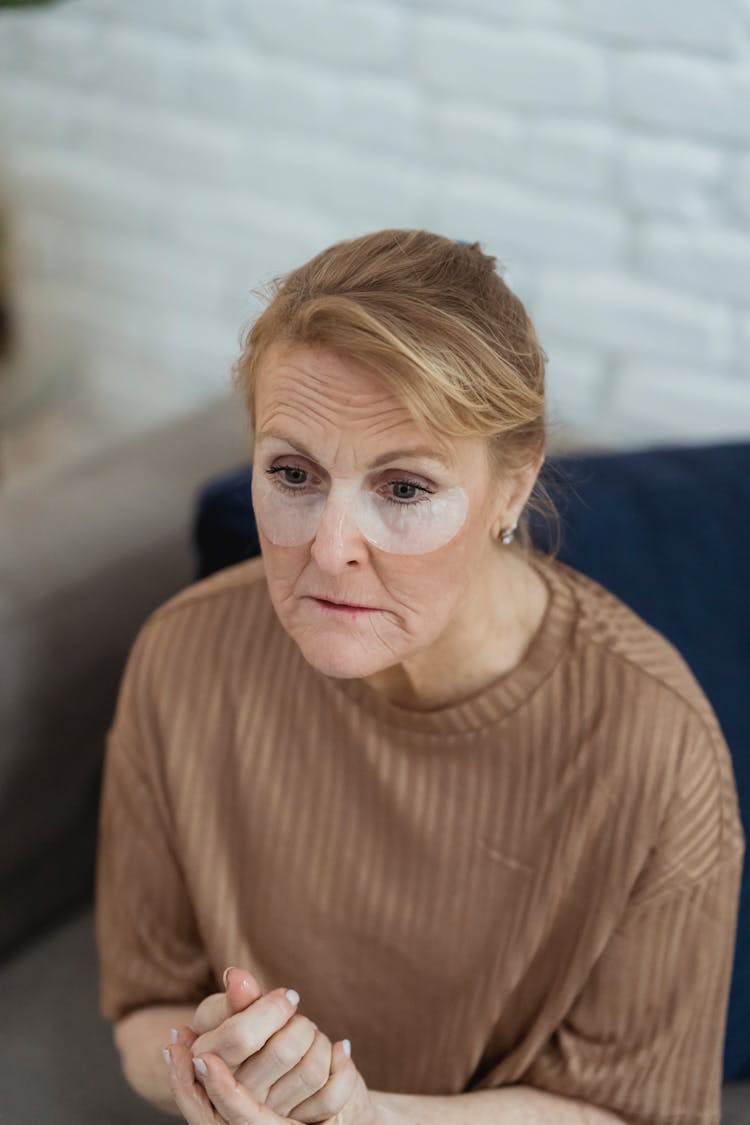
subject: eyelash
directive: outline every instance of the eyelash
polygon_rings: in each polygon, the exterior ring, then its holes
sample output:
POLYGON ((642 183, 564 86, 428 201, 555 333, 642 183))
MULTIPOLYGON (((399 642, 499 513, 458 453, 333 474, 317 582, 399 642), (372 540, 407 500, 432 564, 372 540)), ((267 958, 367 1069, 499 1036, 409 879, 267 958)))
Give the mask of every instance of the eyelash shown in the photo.
MULTIPOLYGON (((403 479, 388 481, 389 485, 404 484, 430 496, 433 491, 410 480, 403 479)), ((308 472, 298 466, 284 465, 279 465, 264 470, 270 476, 285 471, 308 472)), ((413 506, 425 502, 425 498, 416 500, 398 500, 390 496, 384 496, 386 501, 396 506, 403 507, 413 506)), ((275 484, 289 495, 301 492, 302 488, 293 488, 280 479, 275 484)))

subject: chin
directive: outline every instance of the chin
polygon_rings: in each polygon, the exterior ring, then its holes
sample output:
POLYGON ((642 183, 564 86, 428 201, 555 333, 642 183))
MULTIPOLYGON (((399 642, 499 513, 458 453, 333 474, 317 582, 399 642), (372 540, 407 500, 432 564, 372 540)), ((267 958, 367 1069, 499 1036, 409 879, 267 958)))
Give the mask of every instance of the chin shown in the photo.
POLYGON ((295 639, 305 660, 318 671, 327 676, 344 679, 359 678, 373 674, 395 663, 392 656, 385 657, 363 651, 361 647, 353 644, 344 639, 332 640, 308 637, 304 639, 295 639))

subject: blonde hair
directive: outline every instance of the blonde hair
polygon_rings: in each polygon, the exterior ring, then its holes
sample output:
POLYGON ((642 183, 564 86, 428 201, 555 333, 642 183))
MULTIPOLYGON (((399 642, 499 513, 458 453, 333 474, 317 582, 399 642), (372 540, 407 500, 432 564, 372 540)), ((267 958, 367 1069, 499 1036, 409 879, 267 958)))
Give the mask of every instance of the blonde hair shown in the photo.
MULTIPOLYGON (((323 346, 338 356, 372 368, 404 404, 418 425, 450 435, 486 437, 491 466, 500 480, 527 465, 544 450, 549 426, 545 418, 545 365, 547 358, 524 306, 495 270, 496 258, 483 252, 478 241, 468 245, 424 230, 385 229, 331 245, 303 265, 253 291, 269 302, 261 314, 242 331, 242 352, 232 368, 232 383, 242 394, 254 429, 254 395, 258 371, 270 344, 323 346)), ((557 556, 560 540, 560 517, 542 478, 543 465, 520 516, 512 548, 523 554, 533 551, 548 560, 557 556), (544 554, 532 544, 528 513, 533 510, 550 519, 556 534, 554 546, 544 554)))

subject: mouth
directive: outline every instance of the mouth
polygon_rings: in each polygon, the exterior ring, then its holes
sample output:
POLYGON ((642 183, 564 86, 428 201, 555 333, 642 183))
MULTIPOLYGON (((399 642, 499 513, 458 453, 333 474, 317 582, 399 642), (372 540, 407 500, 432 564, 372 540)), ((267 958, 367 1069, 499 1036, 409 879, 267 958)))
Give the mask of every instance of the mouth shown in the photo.
POLYGON ((325 611, 336 613, 352 615, 381 612, 377 608, 368 606, 350 603, 339 603, 313 596, 312 600, 325 611))

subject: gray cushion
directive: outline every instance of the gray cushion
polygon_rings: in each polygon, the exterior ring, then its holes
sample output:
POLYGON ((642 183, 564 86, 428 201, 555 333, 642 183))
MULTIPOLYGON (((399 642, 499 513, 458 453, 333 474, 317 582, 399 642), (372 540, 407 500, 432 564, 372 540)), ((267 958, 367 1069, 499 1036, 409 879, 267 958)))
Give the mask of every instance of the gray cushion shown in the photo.
POLYGON ((5 962, 0 971, 3 1016, 0 1025, 0 1120, 11 1125, 162 1125, 179 1119, 158 1111, 131 1089, 123 1075, 110 1024, 103 1020, 98 1011, 98 968, 92 907, 85 908, 29 943, 21 954, 5 962))
POLYGON ((113 713, 119 681, 130 644, 146 615, 174 592, 194 580, 189 520, 199 482, 247 455, 249 439, 243 404, 227 395, 178 420, 32 483, 0 495, 0 822, 0 958, 16 950, 43 925, 92 897, 98 804, 105 735, 113 713))

